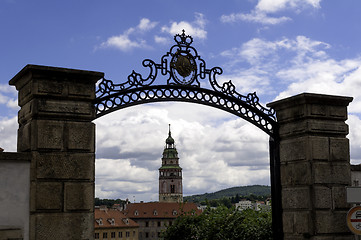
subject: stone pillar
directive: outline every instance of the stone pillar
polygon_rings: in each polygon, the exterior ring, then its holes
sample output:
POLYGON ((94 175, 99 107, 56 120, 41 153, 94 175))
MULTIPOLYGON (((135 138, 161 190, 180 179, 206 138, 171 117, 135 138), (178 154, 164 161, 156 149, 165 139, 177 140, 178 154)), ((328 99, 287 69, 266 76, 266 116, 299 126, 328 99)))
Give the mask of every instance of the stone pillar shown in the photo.
POLYGON ((95 162, 95 125, 91 122, 95 117, 95 112, 92 101, 95 97, 95 83, 105 74, 96 72, 41 66, 33 65, 28 65, 10 80, 10 85, 14 85, 19 92, 18 102, 21 108, 18 114, 19 129, 18 134, 18 152, 30 152, 32 157, 30 171, 30 240, 67 239, 93 239, 94 180, 95 174, 94 170, 95 162))
POLYGON ((305 93, 268 104, 275 109, 279 125, 280 145, 281 178, 284 240, 306 239, 321 240, 349 240, 354 239, 346 224, 346 214, 350 207, 346 202, 346 191, 345 187, 350 185, 350 165, 349 142, 346 137, 349 128, 345 122, 347 118, 347 106, 353 99, 349 97, 322 95, 305 93))

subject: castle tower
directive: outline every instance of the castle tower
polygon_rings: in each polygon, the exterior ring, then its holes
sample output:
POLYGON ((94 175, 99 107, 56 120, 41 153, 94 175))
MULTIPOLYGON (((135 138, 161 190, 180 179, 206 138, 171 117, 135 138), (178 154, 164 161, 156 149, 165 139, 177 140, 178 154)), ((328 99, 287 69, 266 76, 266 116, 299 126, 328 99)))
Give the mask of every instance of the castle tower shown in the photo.
POLYGON ((169 132, 168 137, 166 140, 166 145, 163 152, 162 165, 159 169, 159 202, 183 202, 182 183, 182 169, 179 165, 178 153, 176 149, 174 144, 174 140, 171 136, 170 125, 169 126, 169 132))

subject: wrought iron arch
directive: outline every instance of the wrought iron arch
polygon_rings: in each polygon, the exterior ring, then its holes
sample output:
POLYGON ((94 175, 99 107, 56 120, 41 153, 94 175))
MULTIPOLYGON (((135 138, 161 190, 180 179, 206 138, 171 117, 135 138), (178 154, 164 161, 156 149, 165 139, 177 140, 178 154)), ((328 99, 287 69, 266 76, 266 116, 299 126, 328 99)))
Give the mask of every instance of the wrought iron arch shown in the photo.
POLYGON ((144 79, 141 74, 134 71, 128 76, 128 80, 123 83, 115 84, 110 80, 104 78, 97 84, 96 97, 94 103, 96 111, 96 118, 103 116, 116 110, 136 105, 154 102, 172 101, 191 102, 206 105, 227 111, 248 121, 262 130, 270 136, 270 158, 272 201, 272 220, 274 239, 283 239, 281 194, 279 149, 278 126, 274 109, 264 107, 259 103, 259 99, 255 92, 244 95, 237 92, 234 84, 230 81, 219 84, 216 79, 216 76, 222 74, 223 70, 219 67, 214 67, 207 70, 205 61, 199 56, 196 49, 192 46, 193 40, 191 36, 185 34, 184 29, 182 34, 178 34, 174 36, 176 44, 172 46, 168 52, 161 57, 161 63, 157 64, 152 60, 146 59, 142 62, 143 66, 149 68, 149 75, 144 79), (159 74, 165 76, 166 80, 166 84, 156 85, 152 85, 159 74), (201 83, 208 86, 208 88, 201 87, 201 83))
POLYGON ((115 84, 110 80, 102 79, 98 86, 95 103, 96 111, 96 118, 117 110, 131 106, 152 102, 173 101, 191 102, 206 105, 227 111, 248 121, 258 127, 272 137, 275 137, 277 125, 274 109, 264 107, 259 103, 259 99, 255 92, 244 95, 237 92, 235 87, 231 80, 220 85, 216 80, 216 76, 222 74, 223 70, 219 67, 214 67, 207 70, 205 61, 199 56, 195 48, 191 46, 193 39, 190 35, 185 35, 184 29, 183 33, 175 35, 174 39, 176 43, 170 49, 161 59, 161 63, 157 64, 148 58, 143 61, 143 66, 150 69, 149 75, 144 79, 141 74, 134 71, 128 76, 128 81, 119 84, 115 84), (159 85, 152 85, 156 79, 159 73, 167 78, 166 80, 167 84, 159 85), (201 81, 207 79, 211 88, 202 88, 200 85, 201 81))

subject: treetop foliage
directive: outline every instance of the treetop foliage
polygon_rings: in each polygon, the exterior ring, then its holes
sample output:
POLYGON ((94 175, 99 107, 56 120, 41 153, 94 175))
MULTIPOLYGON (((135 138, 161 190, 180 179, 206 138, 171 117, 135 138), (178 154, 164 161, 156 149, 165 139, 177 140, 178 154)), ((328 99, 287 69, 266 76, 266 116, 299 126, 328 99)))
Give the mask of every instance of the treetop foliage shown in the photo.
POLYGON ((200 215, 194 215, 185 213, 178 217, 172 225, 167 228, 168 229, 161 234, 164 240, 272 240, 271 211, 255 211, 250 209, 239 211, 234 208, 229 208, 222 206, 215 209, 208 208, 200 215))

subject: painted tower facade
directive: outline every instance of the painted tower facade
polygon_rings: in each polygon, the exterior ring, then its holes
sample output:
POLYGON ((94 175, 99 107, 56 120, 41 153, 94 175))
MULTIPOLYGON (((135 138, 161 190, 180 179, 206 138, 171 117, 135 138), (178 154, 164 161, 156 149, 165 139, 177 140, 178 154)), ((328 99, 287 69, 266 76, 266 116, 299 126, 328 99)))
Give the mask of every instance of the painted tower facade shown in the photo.
POLYGON ((168 137, 166 140, 166 144, 163 153, 162 161, 162 165, 159 169, 159 202, 183 202, 182 179, 182 169, 179 165, 178 153, 175 146, 175 142, 171 135, 170 126, 169 127, 169 132, 168 137))

